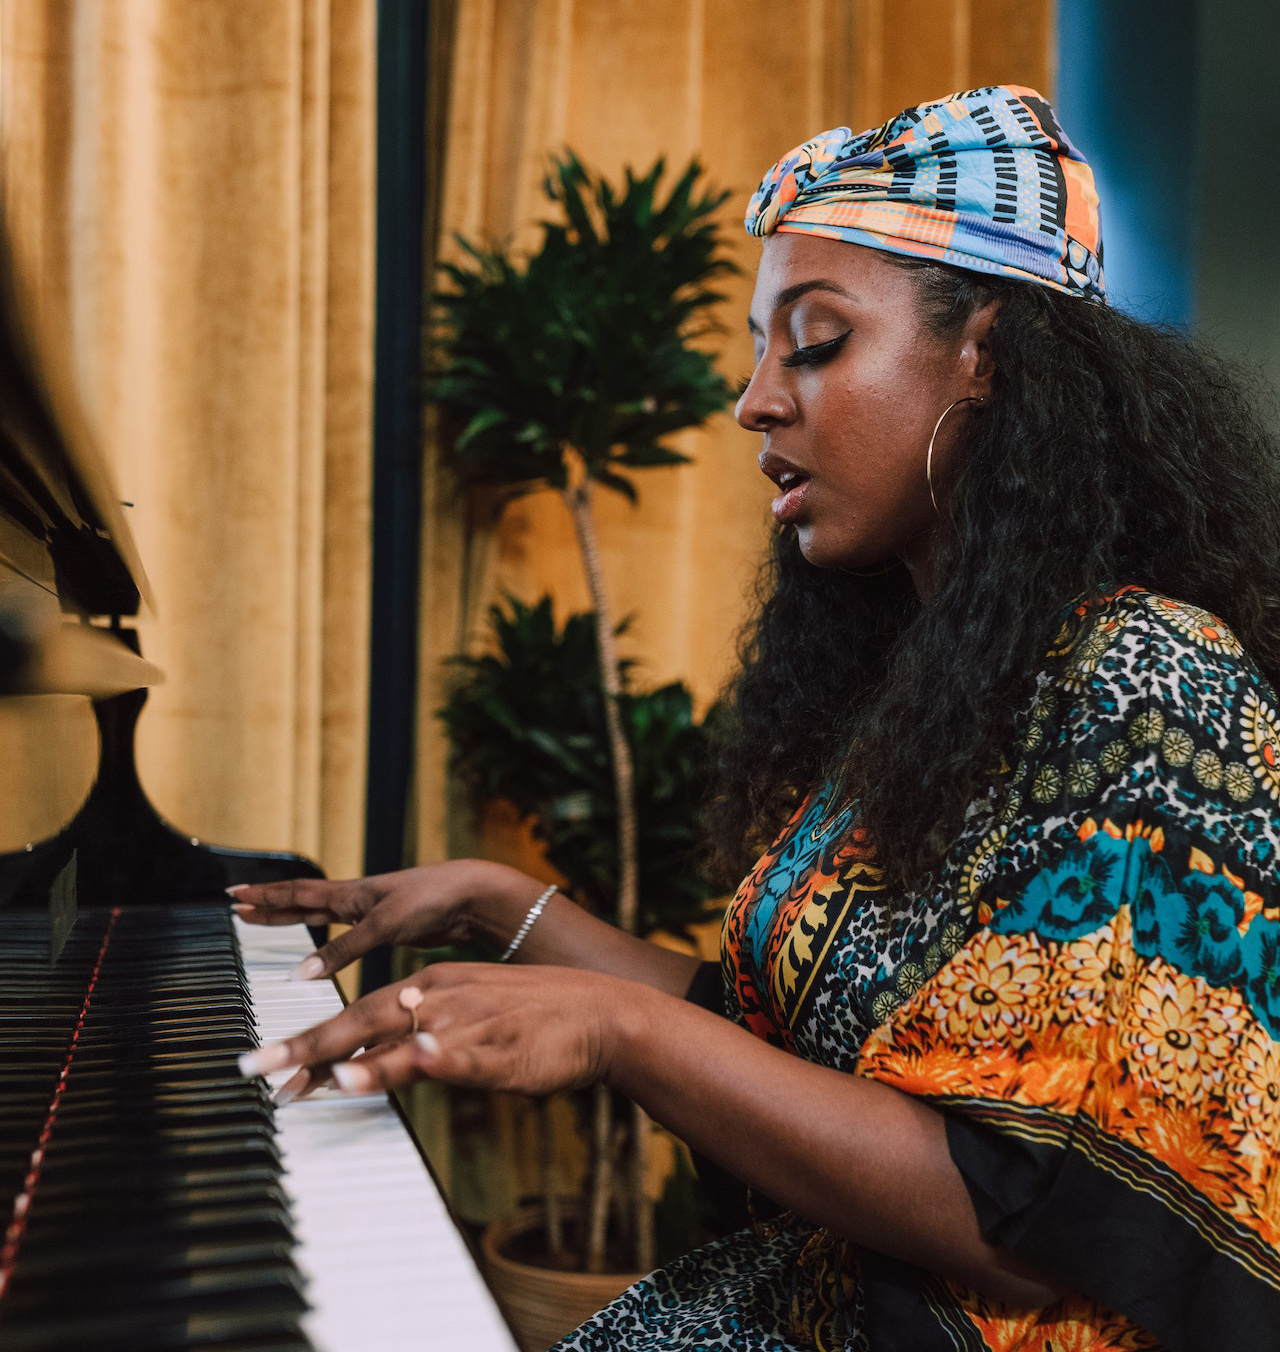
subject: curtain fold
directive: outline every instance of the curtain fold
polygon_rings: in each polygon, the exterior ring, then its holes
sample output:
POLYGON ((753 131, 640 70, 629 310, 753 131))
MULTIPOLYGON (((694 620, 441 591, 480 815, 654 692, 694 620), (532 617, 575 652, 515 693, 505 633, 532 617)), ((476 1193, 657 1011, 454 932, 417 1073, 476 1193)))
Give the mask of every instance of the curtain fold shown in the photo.
POLYGON ((30 292, 38 347, 47 361, 70 361, 88 417, 114 473, 158 601, 140 624, 145 653, 166 672, 140 723, 139 761, 144 783, 163 814, 184 831, 227 845, 302 849, 334 874, 358 872, 362 852, 367 678, 374 245, 374 0, 0 0, 0 118, 5 154, 4 209, 19 272, 30 292))

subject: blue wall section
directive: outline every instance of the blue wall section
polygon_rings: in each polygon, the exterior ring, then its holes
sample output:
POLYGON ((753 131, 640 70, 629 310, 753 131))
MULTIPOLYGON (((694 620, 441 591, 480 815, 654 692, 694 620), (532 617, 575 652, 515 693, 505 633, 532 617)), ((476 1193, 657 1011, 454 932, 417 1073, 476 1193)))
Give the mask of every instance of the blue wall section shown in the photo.
POLYGON ((1280 252, 1276 240, 1280 209, 1280 75, 1280 4, 1275 0, 1216 0, 1204 5, 1197 57, 1201 95, 1200 128, 1201 160, 1196 315, 1198 331, 1208 342, 1263 373, 1280 392, 1280 252))
POLYGON ((1094 168, 1103 207, 1104 268, 1111 301, 1142 319, 1190 327, 1194 318, 1196 289, 1197 184, 1195 171, 1197 119, 1196 0, 1058 0, 1058 71, 1055 100, 1064 127, 1094 168))

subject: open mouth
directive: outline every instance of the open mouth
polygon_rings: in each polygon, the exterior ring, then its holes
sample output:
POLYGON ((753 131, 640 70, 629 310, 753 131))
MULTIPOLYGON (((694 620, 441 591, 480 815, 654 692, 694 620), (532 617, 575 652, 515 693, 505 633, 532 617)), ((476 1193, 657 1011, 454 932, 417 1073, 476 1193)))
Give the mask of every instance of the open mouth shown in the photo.
POLYGON ((811 477, 771 449, 765 449, 760 458, 760 469, 777 486, 779 493, 772 504, 773 515, 780 524, 789 524, 798 521, 803 511, 807 488, 811 477))
POLYGON ((808 476, 793 470, 785 470, 777 476, 775 481, 778 487, 784 494, 796 488, 809 481, 808 476))
POLYGON ((809 477, 797 471, 787 470, 773 477, 780 491, 771 505, 774 518, 780 524, 796 524, 803 514, 807 488, 811 481, 809 477))

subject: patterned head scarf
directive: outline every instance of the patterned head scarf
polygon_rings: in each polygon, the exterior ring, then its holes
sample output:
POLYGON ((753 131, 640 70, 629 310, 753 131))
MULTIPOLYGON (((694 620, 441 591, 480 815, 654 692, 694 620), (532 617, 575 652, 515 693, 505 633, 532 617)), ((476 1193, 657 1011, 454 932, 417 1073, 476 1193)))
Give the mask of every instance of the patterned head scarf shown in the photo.
POLYGON ((878 128, 855 135, 844 126, 822 133, 790 153, 768 172, 747 208, 746 229, 761 237, 776 231, 806 233, 1022 279, 1094 301, 1105 301, 1098 199, 1090 167, 1064 133, 1050 104, 1032 89, 1004 85, 965 92, 905 110, 878 128))

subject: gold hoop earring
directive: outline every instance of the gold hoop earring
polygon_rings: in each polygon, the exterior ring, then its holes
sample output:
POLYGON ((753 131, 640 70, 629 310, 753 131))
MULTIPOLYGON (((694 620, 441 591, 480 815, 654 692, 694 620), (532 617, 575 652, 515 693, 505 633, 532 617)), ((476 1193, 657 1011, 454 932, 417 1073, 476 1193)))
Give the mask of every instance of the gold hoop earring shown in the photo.
POLYGON ((932 477, 932 461, 936 436, 948 414, 961 404, 973 402, 979 404, 985 403, 985 396, 971 396, 956 400, 943 411, 936 423, 928 446, 926 460, 926 478, 932 505, 935 509, 935 513, 939 513, 932 477))

